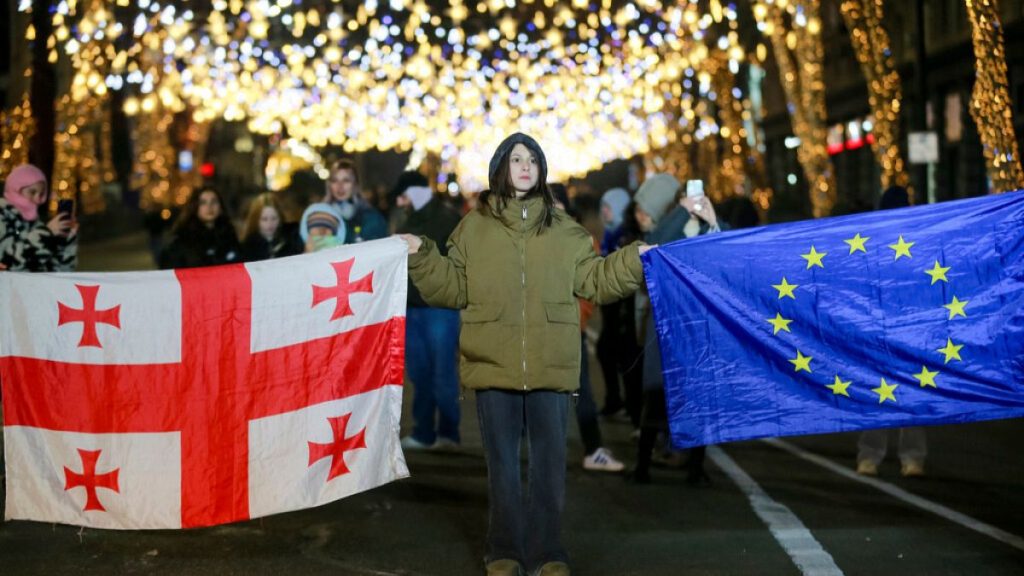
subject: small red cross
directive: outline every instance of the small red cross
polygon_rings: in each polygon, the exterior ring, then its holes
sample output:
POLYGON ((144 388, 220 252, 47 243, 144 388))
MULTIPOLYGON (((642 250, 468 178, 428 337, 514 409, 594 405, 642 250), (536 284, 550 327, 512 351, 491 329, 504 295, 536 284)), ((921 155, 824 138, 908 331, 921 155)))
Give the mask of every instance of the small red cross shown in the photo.
POLYGON ((345 437, 347 425, 352 413, 348 413, 341 416, 328 419, 333 432, 333 442, 329 444, 324 444, 309 442, 309 466, 326 457, 332 457, 330 472, 327 479, 328 482, 336 477, 346 474, 350 471, 344 459, 344 455, 347 451, 366 447, 365 438, 365 427, 352 437, 345 437))
POLYGON ((66 479, 65 491, 81 486, 86 489, 87 499, 84 511, 94 510, 106 511, 100 502, 96 491, 97 487, 106 488, 119 493, 118 479, 119 469, 97 475, 96 470, 97 462, 100 456, 101 450, 94 451, 78 449, 83 465, 83 472, 79 474, 64 466, 64 471, 66 479))
POLYGON ((96 332, 96 323, 103 323, 120 329, 119 315, 120 305, 104 310, 96 310, 96 302, 99 286, 86 286, 75 284, 80 293, 83 304, 83 309, 74 309, 58 301, 58 309, 59 313, 58 326, 75 322, 83 322, 82 334, 78 347, 93 347, 102 348, 96 332))
POLYGON ((331 321, 354 314, 349 302, 350 295, 354 293, 373 293, 372 286, 373 271, 355 282, 350 282, 349 278, 354 262, 354 258, 348 260, 331 264, 335 271, 337 279, 337 285, 329 287, 313 285, 313 299, 312 308, 327 300, 336 299, 335 309, 331 317, 331 321))

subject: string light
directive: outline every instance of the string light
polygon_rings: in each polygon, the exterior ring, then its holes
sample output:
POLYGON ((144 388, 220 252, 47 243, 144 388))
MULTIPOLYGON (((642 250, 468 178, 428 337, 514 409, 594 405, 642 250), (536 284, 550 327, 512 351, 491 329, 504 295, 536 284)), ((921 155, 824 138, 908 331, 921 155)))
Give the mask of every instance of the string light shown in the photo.
POLYGON ((881 182, 883 190, 895 185, 909 188, 909 179, 899 145, 899 117, 902 99, 902 88, 900 78, 896 69, 889 38, 882 24, 884 19, 882 0, 844 0, 841 5, 841 12, 849 30, 853 47, 867 82, 870 106, 874 119, 872 149, 881 168, 881 182))
POLYGON ((0 180, 5 180, 13 168, 29 162, 29 141, 35 135, 36 125, 32 112, 30 95, 26 90, 21 102, 10 111, 0 110, 0 143, 2 143, 2 152, 0 152, 0 180))
POLYGON ((1017 143, 1013 125, 1007 81, 1007 70, 1002 28, 999 17, 999 11, 995 0, 966 0, 967 11, 972 24, 972 38, 976 61, 976 78, 971 100, 970 111, 977 125, 983 146, 988 172, 994 191, 1003 192, 1024 188, 1024 172, 1021 167, 1017 143))
MULTIPOLYGON (((698 71, 708 51, 705 41, 718 41, 724 50, 743 55, 735 33, 714 37, 711 28, 736 24, 735 7, 718 5, 715 18, 701 14, 696 4, 643 0, 613 7, 611 2, 456 2, 442 10, 422 1, 357 2, 353 0, 213 0, 210 12, 155 0, 89 0, 85 11, 72 0, 59 0, 54 14, 51 58, 67 58, 84 85, 125 92, 125 111, 135 123, 154 127, 168 123, 162 118, 143 120, 145 114, 186 114, 190 122, 245 121, 254 133, 287 135, 316 147, 339 145, 346 154, 385 148, 440 158, 440 171, 456 173, 462 190, 478 190, 486 185, 487 156, 505 134, 518 130, 533 133, 553 155, 551 178, 563 179, 589 171, 612 159, 645 153, 668 138, 664 95, 688 71, 698 71)), ((141 179, 158 187, 143 197, 178 198, 158 182, 189 179, 173 173, 174 163, 152 163, 167 154, 163 144, 143 136, 144 141, 158 147, 140 149, 135 168, 163 170, 141 179)), ((91 106, 87 95, 73 88, 71 104, 91 106)))

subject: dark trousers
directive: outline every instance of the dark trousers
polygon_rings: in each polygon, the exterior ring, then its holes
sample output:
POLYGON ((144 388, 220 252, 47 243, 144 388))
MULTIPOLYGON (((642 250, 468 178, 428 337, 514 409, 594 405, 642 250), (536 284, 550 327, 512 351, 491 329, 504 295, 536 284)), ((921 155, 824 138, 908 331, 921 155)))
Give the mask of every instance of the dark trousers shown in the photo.
POLYGON ((634 322, 634 297, 631 296, 623 300, 601 307, 602 319, 602 329, 597 344, 597 355, 605 385, 605 400, 602 412, 609 415, 624 406, 634 427, 639 427, 642 405, 642 349, 636 342, 634 322), (626 392, 624 402, 620 387, 626 392))
POLYGON ((518 392, 492 389, 477 391, 477 408, 488 473, 489 495, 489 521, 485 562, 501 559, 517 560, 531 571, 548 562, 569 560, 561 542, 561 519, 565 502, 566 438, 569 394, 551 391, 518 392), (520 445, 525 433, 528 448, 527 489, 524 499, 520 472, 520 445))
POLYGON ((620 376, 619 369, 621 349, 621 330, 620 313, 621 301, 601 306, 601 314, 602 328, 597 343, 597 355, 605 385, 605 393, 604 410, 608 413, 614 412, 623 405, 622 396, 620 390, 620 376))
POLYGON ((581 438, 584 449, 585 455, 590 455, 603 445, 598 420, 598 413, 589 376, 589 356, 586 344, 586 335, 581 333, 581 361, 580 384, 575 404, 575 410, 581 438))
POLYGON ((406 368, 414 389, 412 411, 414 419, 413 438, 427 445, 433 444, 439 436, 456 442, 460 442, 459 383, 457 369, 457 351, 459 331, 459 312, 454 310, 437 308, 409 307, 407 311, 406 332, 406 368))

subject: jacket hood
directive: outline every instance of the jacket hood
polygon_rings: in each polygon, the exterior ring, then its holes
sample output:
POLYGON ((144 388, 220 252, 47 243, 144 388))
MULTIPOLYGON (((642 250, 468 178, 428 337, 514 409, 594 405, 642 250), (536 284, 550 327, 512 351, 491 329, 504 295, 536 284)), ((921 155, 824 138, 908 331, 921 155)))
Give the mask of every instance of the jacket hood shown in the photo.
POLYGON ((539 174, 538 183, 544 183, 547 179, 547 167, 546 158, 543 151, 537 141, 525 134, 517 132, 507 137, 498 147, 490 160, 488 173, 489 179, 489 186, 492 191, 497 188, 495 179, 497 171, 505 157, 509 154, 516 144, 522 144, 528 148, 536 157, 540 169, 539 174))

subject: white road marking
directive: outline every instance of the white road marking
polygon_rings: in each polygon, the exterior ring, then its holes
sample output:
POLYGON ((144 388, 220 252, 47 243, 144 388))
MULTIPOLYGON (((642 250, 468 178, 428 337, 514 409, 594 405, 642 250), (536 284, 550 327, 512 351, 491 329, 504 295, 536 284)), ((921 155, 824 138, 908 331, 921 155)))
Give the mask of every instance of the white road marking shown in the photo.
POLYGON ((712 446, 707 449, 708 456, 747 496, 755 512, 765 523, 773 536, 794 562, 802 574, 809 576, 842 576, 843 572, 838 567, 831 556, 822 546, 789 508, 768 496, 761 487, 720 448, 712 446))
POLYGON ((911 493, 885 481, 856 474, 853 470, 779 439, 764 439, 762 441, 852 480, 871 486, 898 499, 1004 543, 1024 551, 1024 538, 1008 532, 911 493))

